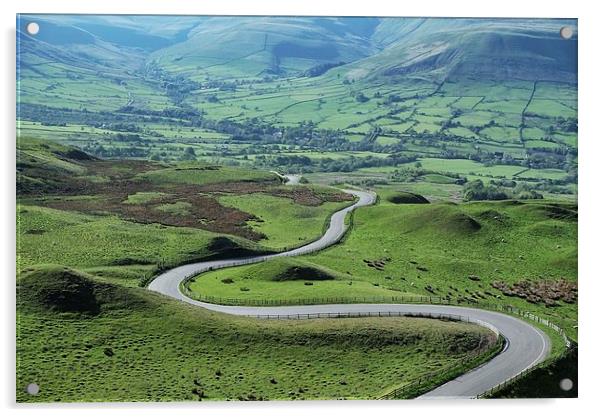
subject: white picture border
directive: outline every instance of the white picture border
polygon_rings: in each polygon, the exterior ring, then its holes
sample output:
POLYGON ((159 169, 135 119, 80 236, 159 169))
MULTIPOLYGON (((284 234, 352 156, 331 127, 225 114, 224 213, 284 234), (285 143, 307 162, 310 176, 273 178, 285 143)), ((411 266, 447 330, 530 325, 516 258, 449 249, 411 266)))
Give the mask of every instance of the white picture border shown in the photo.
POLYGON ((246 417, 339 415, 370 417, 372 412, 382 416, 447 416, 474 414, 490 417, 527 414, 553 416, 588 415, 598 404, 600 380, 600 326, 598 322, 601 312, 599 298, 601 293, 599 264, 602 228, 601 192, 602 168, 602 112, 600 84, 600 47, 602 23, 594 1, 548 1, 505 0, 496 2, 460 0, 448 1, 423 0, 411 2, 388 0, 353 1, 331 0, 276 1, 272 0, 217 0, 205 1, 179 0, 79 0, 4 0, 0 5, 3 34, 2 75, 3 86, 2 109, 2 171, 0 192, 4 224, 2 236, 2 321, 1 390, 2 406, 10 415, 79 416, 85 413, 92 416, 126 415, 164 416, 168 413, 177 416, 197 416, 242 415, 246 417), (296 15, 487 17, 579 18, 579 312, 579 372, 579 400, 559 400, 407 401, 401 402, 331 401, 250 403, 227 403, 101 404, 27 405, 15 404, 15 22, 16 13, 164 14, 296 15))

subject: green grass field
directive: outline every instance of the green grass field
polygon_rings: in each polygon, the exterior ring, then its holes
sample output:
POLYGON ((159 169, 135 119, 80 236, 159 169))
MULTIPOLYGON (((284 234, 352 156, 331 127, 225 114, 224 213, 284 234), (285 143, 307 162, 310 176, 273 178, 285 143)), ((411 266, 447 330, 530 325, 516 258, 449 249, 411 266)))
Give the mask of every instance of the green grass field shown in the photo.
MULTIPOLYGON (((317 186, 285 186, 270 173, 188 162, 176 165, 95 161, 69 147, 28 139, 19 143, 19 183, 22 190, 17 207, 18 331, 17 397, 19 401, 155 401, 180 400, 372 398, 399 384, 454 363, 464 363, 492 335, 486 330, 470 325, 419 319, 360 319, 272 322, 235 318, 184 305, 138 288, 164 268, 211 257, 251 254, 271 248, 296 245, 319 236, 330 214, 353 201, 335 189, 317 186), (257 242, 197 227, 171 226, 153 222, 145 223, 124 218, 121 210, 139 215, 153 213, 165 220, 189 216, 195 207, 185 199, 180 187, 200 187, 229 209, 241 210, 256 216, 248 225, 267 237, 257 242), (37 397, 28 396, 22 388, 34 380, 42 389, 37 397), (68 191, 85 183, 85 193, 68 191), (337 353, 344 349, 347 354, 344 359, 337 353)), ((365 281, 351 281, 343 272, 288 258, 280 263, 259 264, 249 280, 224 283, 236 270, 218 271, 226 274, 201 291, 227 296, 229 287, 248 297, 273 297, 273 283, 268 278, 277 264, 281 270, 280 297, 311 297, 318 291, 336 297, 343 293, 364 296, 386 295, 389 291, 365 281), (305 274, 315 271, 322 279, 315 280, 305 274), (289 281, 291 269, 301 275, 289 281)), ((192 289, 207 282, 204 278, 190 284, 192 289)))
MULTIPOLYGON (((113 216, 94 216, 28 205, 20 205, 17 210, 18 217, 17 226, 19 231, 17 249, 17 264, 19 270, 40 264, 59 264, 91 271, 109 280, 130 286, 137 285, 141 279, 148 277, 160 267, 179 264, 220 254, 220 247, 211 248, 220 235, 199 229, 172 227, 153 224, 145 225, 121 220, 113 216)), ((229 237, 235 244, 249 250, 260 250, 261 247, 243 239, 229 237)))
MULTIPOLYGON (((318 146, 313 145, 295 153, 316 160, 327 158, 338 159, 349 156, 360 158, 369 155, 384 157, 390 154, 390 147, 403 146, 406 152, 421 158, 430 157, 445 159, 445 150, 452 150, 472 159, 484 151, 494 154, 511 156, 519 166, 524 161, 535 158, 542 152, 574 151, 576 147, 576 133, 562 130, 557 123, 558 118, 575 118, 576 91, 572 85, 541 82, 537 84, 533 100, 526 106, 534 84, 527 82, 508 82, 493 83, 486 80, 460 80, 444 83, 436 94, 412 97, 417 92, 434 92, 425 85, 421 88, 417 80, 375 87, 368 82, 347 86, 330 73, 311 78, 298 77, 239 85, 233 90, 214 88, 192 90, 184 102, 214 121, 227 120, 242 123, 264 123, 280 127, 294 127, 311 120, 317 128, 339 130, 351 143, 361 141, 364 135, 376 128, 383 129, 389 136, 378 136, 371 150, 343 150, 326 142, 318 146), (442 141, 423 141, 424 135, 442 134, 450 135, 442 141), (353 96, 361 90, 370 100, 359 103, 353 96), (389 96, 399 97, 401 102, 386 102, 389 96), (523 111, 526 115, 524 128, 521 133, 523 111), (545 139, 546 143, 533 141, 545 139)), ((145 143, 125 143, 114 140, 117 131, 108 126, 101 128, 80 122, 68 123, 64 126, 47 126, 28 119, 19 122, 20 135, 43 135, 63 143, 75 144, 96 153, 101 145, 106 153, 131 153, 132 146, 142 149, 134 157, 145 159, 152 158, 170 161, 181 159, 186 148, 193 147, 196 159, 209 163, 234 163, 258 167, 256 160, 256 138, 240 138, 230 133, 208 128, 186 125, 176 118, 164 117, 161 121, 136 120, 131 123, 142 129, 139 135, 145 143)), ((153 83, 139 84, 111 86, 107 91, 115 92, 114 100, 127 93, 149 98, 133 106, 144 108, 171 108, 160 97, 163 93, 158 91, 155 96, 148 90, 156 88, 153 83)), ((66 98, 72 101, 81 97, 82 103, 69 105, 82 108, 90 104, 87 95, 76 90, 66 98)), ((499 164, 489 164, 481 173, 485 176, 499 176, 499 164)), ((171 71, 187 68, 184 59, 167 65, 171 71)), ((65 92, 61 86, 51 91, 60 104, 65 92)), ((535 176, 532 182, 544 182, 545 177, 535 176)), ((555 162, 554 169, 569 170, 555 162)), ((291 155, 280 148, 277 155, 291 155)), ((210 71, 226 68, 219 65, 210 71)), ((275 154, 271 149, 267 155, 275 154)))
POLYGON ((255 265, 224 269, 198 276, 185 284, 186 289, 191 296, 202 300, 214 298, 218 301, 223 298, 225 303, 231 303, 228 299, 240 300, 241 304, 265 300, 267 302, 276 300, 285 303, 292 302, 321 304, 333 299, 354 298, 372 300, 392 296, 388 290, 364 281, 354 281, 350 275, 311 263, 292 259, 280 259, 255 265))
POLYGON ((279 250, 287 246, 296 246, 319 237, 327 220, 332 212, 351 203, 351 197, 332 189, 312 186, 282 186, 276 175, 268 172, 187 162, 167 168, 163 165, 121 162, 107 163, 88 159, 73 148, 46 141, 23 138, 18 145, 19 171, 18 187, 22 190, 17 207, 17 258, 18 270, 40 264, 58 264, 86 270, 108 281, 134 286, 147 280, 164 268, 211 257, 279 250), (193 187, 217 187, 215 191, 205 188, 199 201, 194 195, 202 190, 193 187), (194 220, 196 210, 203 210, 194 220))
POLYGON ((258 242, 266 247, 277 249, 294 246, 317 239, 322 235, 324 227, 329 220, 331 214, 352 203, 350 202, 326 202, 317 206, 299 205, 289 198, 285 198, 262 194, 249 194, 245 195, 226 195, 219 198, 220 203, 254 214, 257 219, 247 222, 253 229, 264 234, 266 238, 258 242))
POLYGON ((505 177, 510 178, 521 171, 525 168, 518 166, 507 165, 487 166, 475 161, 459 159, 449 160, 433 158, 418 159, 424 169, 441 172, 447 172, 457 174, 467 174, 496 177, 505 177))
POLYGON ((243 181, 247 182, 262 181, 274 181, 276 178, 275 174, 264 172, 248 170, 244 171, 240 169, 221 166, 206 166, 196 163, 180 164, 177 168, 169 168, 142 174, 140 177, 156 183, 180 183, 200 185, 229 182, 230 181, 243 181))

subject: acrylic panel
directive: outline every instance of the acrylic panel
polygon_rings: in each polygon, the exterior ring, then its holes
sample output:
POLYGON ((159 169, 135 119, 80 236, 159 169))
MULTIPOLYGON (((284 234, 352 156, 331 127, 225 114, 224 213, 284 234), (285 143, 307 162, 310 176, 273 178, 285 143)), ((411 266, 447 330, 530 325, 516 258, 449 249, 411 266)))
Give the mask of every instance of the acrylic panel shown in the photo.
POLYGON ((18 402, 116 402, 458 398, 577 397, 577 19, 524 19, 360 17, 80 15, 17 15, 17 287, 16 398, 18 402))

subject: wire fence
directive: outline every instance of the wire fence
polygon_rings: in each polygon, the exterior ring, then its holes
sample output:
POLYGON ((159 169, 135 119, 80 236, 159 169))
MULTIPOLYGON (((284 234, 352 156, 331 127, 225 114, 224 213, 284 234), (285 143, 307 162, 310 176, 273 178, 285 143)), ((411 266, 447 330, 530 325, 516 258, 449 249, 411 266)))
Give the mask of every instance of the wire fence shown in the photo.
MULTIPOLYGON (((228 305, 236 305, 271 306, 321 304, 397 303, 449 305, 468 307, 477 307, 514 315, 533 321, 549 328, 558 333, 562 337, 565 348, 562 354, 534 365, 480 394, 475 398, 482 398, 489 397, 536 370, 548 366, 552 363, 565 357, 577 346, 576 342, 570 338, 562 327, 548 319, 542 318, 531 312, 513 306, 481 301, 466 301, 466 299, 455 299, 447 297, 431 296, 415 296, 402 295, 387 297, 337 297, 315 298, 281 299, 259 299, 251 300, 205 296, 201 297, 204 302, 228 305)), ((418 317, 447 320, 470 322, 490 329, 498 336, 498 340, 503 339, 496 328, 485 322, 460 315, 437 313, 418 313, 390 311, 371 312, 358 312, 338 313, 334 312, 272 315, 268 314, 251 315, 254 317, 264 319, 306 319, 329 318, 374 317, 418 317)), ((392 399, 407 398, 412 393, 419 393, 421 386, 432 385, 434 380, 441 379, 441 375, 445 375, 449 378, 453 378, 467 369, 467 363, 474 362, 476 367, 477 359, 485 352, 476 352, 475 357, 421 376, 417 380, 394 389, 382 395, 377 399, 392 399)))
POLYGON ((546 368, 571 355, 577 348, 577 344, 574 342, 558 356, 546 360, 536 365, 522 371, 518 374, 482 393, 477 396, 477 398, 490 398, 497 393, 527 376, 536 370, 546 368))
POLYGON ((308 319, 331 318, 354 318, 377 317, 401 317, 424 318, 444 320, 461 322, 472 323, 489 328, 498 338, 500 335, 499 331, 496 327, 477 319, 473 319, 467 316, 444 313, 427 313, 392 311, 388 311, 372 312, 368 311, 366 312, 330 312, 308 313, 278 314, 265 314, 249 315, 249 317, 253 317, 261 319, 308 319))
MULTIPOLYGON (((537 370, 545 368, 569 356, 577 347, 577 343, 567 336, 562 328, 548 320, 540 318, 532 313, 524 311, 512 306, 501 306, 500 311, 510 312, 542 324, 552 329, 557 332, 562 336, 565 343, 565 348, 560 355, 550 358, 526 368, 516 375, 500 383, 478 395, 474 398, 489 398, 514 383, 518 381, 537 370)), ((420 387, 431 384, 434 389, 433 380, 437 379, 441 380, 441 375, 446 375, 448 379, 453 378, 462 373, 463 370, 472 368, 464 361, 460 362, 427 374, 421 376, 416 380, 394 389, 377 398, 380 399, 394 399, 409 398, 409 394, 416 394, 420 393, 420 387)), ((467 362, 476 365, 483 352, 477 352, 474 357, 467 362)), ((491 328, 488 324, 477 320, 470 321, 491 328)), ((502 341, 504 336, 496 332, 498 336, 498 342, 502 341)), ((501 351, 501 346, 490 356, 492 357, 501 351)))
POLYGON ((213 304, 229 305, 268 306, 312 305, 331 304, 405 304, 424 304, 447 305, 466 307, 475 307, 512 314, 530 320, 548 327, 558 333, 563 339, 564 343, 567 348, 573 343, 562 327, 548 319, 539 317, 533 313, 514 306, 482 301, 470 301, 465 298, 458 298, 435 296, 423 296, 407 295, 372 297, 324 297, 277 299, 250 299, 193 294, 184 284, 184 290, 187 295, 197 300, 213 304))
POLYGON ((495 347, 492 349, 488 346, 481 347, 475 351, 467 358, 465 358, 450 365, 427 373, 420 376, 416 380, 406 383, 387 392, 375 398, 381 400, 389 400, 410 398, 421 394, 439 385, 438 381, 442 382, 456 377, 473 368, 482 362, 498 354, 503 348, 506 340, 498 333, 495 347))
POLYGON ((452 378, 472 368, 482 361, 494 356, 502 349, 505 340, 496 327, 477 319, 472 319, 467 316, 442 313, 423 313, 392 311, 371 312, 332 312, 285 314, 260 314, 251 316, 260 319, 304 319, 337 318, 382 317, 403 317, 424 318, 473 323, 490 329, 496 335, 496 344, 493 350, 489 344, 480 345, 470 356, 444 368, 421 375, 418 379, 398 387, 376 398, 379 399, 391 399, 406 398, 411 394, 420 392, 421 387, 432 385, 434 381, 452 378))
POLYGON ((193 293, 187 290, 188 294, 200 301, 217 304, 228 305, 269 306, 306 305, 329 304, 366 304, 389 303, 393 304, 412 303, 444 304, 449 305, 453 305, 458 304, 442 297, 416 296, 402 295, 398 296, 358 297, 311 297, 299 298, 277 299, 263 299, 224 297, 205 295, 193 293))

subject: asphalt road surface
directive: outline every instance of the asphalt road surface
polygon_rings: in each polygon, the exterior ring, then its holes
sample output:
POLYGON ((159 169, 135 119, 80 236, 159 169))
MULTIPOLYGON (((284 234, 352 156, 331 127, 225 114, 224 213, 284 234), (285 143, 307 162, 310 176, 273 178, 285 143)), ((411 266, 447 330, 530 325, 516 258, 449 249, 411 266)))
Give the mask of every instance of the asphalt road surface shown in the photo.
POLYGON ((276 254, 244 258, 219 260, 195 263, 181 266, 162 273, 151 282, 149 289, 190 304, 227 314, 258 317, 277 316, 282 319, 295 319, 308 314, 348 314, 391 313, 395 314, 456 315, 464 319, 492 329, 505 337, 507 343, 503 351, 488 362, 452 380, 419 397, 421 399, 472 398, 505 381, 546 358, 552 348, 549 339, 545 333, 524 321, 514 317, 495 312, 466 307, 435 305, 397 304, 347 304, 268 307, 228 306, 205 303, 190 298, 180 292, 180 283, 190 277, 209 270, 260 262, 278 257, 302 255, 325 248, 339 241, 346 231, 345 218, 348 213, 356 208, 373 204, 376 200, 375 194, 363 191, 345 190, 359 198, 355 204, 339 211, 332 215, 329 228, 320 239, 299 248, 276 254))

